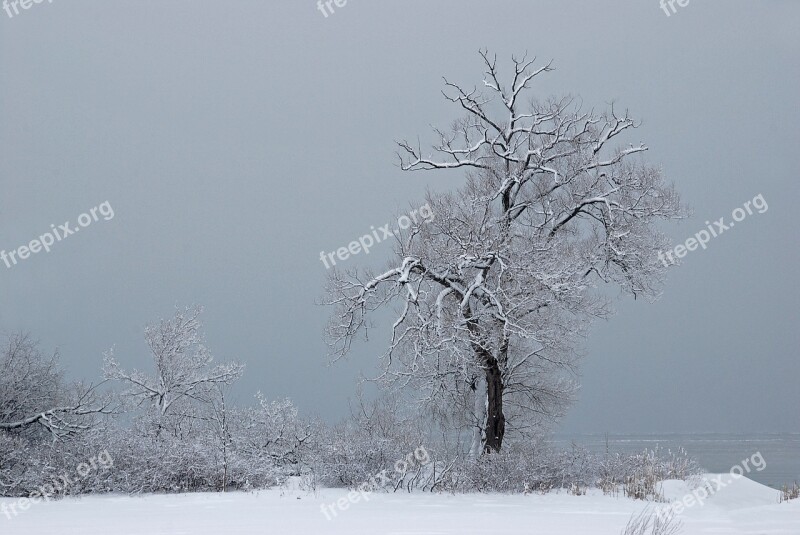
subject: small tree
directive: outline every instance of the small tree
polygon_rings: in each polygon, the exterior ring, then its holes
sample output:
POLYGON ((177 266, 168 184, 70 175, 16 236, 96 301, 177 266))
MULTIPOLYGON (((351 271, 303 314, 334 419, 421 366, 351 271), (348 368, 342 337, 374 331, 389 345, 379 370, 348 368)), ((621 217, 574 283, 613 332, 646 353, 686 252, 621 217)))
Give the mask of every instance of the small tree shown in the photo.
POLYGON ((430 404, 463 413, 474 430, 473 453, 500 450, 509 420, 515 430, 525 433, 564 413, 575 388, 569 376, 576 368, 579 343, 591 320, 609 316, 610 306, 600 287, 611 283, 630 295, 656 298, 664 269, 656 255, 669 242, 654 226, 658 220, 683 216, 678 196, 657 169, 633 158, 648 149, 642 144, 618 148, 610 146, 624 133, 637 127, 627 114, 619 115, 613 105, 603 114, 583 110, 571 97, 541 101, 525 99, 535 78, 551 70, 550 64, 535 68, 535 60, 513 58, 513 68, 508 85, 502 84, 494 58, 481 51, 485 69, 482 92, 445 81, 445 97, 466 113, 448 132, 436 130, 438 141, 430 157, 406 141, 399 142, 401 168, 408 171, 458 169, 467 171, 467 184, 453 193, 428 193, 428 201, 436 219, 399 233, 393 261, 382 271, 331 272, 325 302, 334 307, 328 335, 335 359, 347 354, 355 337, 366 333, 372 314, 381 308, 397 307, 381 379, 395 386, 411 386, 430 404))
POLYGON ((155 369, 154 376, 137 370, 129 372, 122 369, 111 350, 106 354, 104 370, 107 378, 117 380, 127 386, 124 395, 138 403, 150 402, 156 413, 156 435, 166 426, 173 432, 178 432, 188 419, 196 418, 200 410, 205 411, 218 393, 217 388, 222 385, 228 385, 240 377, 243 371, 243 365, 236 363, 213 365, 213 357, 204 343, 199 316, 202 310, 199 306, 176 312, 172 319, 162 321, 145 329, 145 338, 150 349, 155 369))
POLYGON ((315 423, 299 418, 296 406, 288 399, 270 401, 260 392, 255 396, 259 404, 255 407, 249 407, 243 411, 242 428, 236 438, 237 449, 250 460, 274 467, 278 472, 293 474, 299 470, 310 452, 309 446, 315 435, 314 429, 315 423))
POLYGON ((231 411, 226 402, 226 385, 216 384, 216 396, 211 400, 208 421, 209 430, 214 440, 214 445, 221 457, 220 461, 222 465, 222 491, 226 492, 229 480, 231 449, 233 442, 231 431, 232 423, 232 418, 231 411))

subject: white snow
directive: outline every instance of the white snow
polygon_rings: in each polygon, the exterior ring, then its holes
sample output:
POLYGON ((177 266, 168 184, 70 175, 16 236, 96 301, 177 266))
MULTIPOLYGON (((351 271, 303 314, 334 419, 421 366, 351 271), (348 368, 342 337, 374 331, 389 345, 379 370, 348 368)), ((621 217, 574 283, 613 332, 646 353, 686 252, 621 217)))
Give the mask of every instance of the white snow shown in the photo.
MULTIPOLYGON (((515 495, 477 494, 456 496, 443 494, 371 494, 369 501, 356 503, 329 521, 321 511, 321 505, 347 496, 346 490, 327 489, 313 493, 282 489, 249 493, 124 496, 89 496, 36 504, 12 519, 0 514, 0 535, 188 535, 251 534, 446 535, 460 535, 498 533, 505 535, 582 535, 620 534, 631 514, 645 508, 646 502, 604 495, 593 489, 586 496, 574 496, 564 492, 547 494, 515 495)), ((742 477, 709 497, 702 506, 695 505, 681 513, 685 535, 714 534, 772 534, 800 535, 800 500, 779 504, 777 491, 742 477)), ((679 500, 692 490, 684 481, 669 481, 664 484, 664 492, 669 500, 679 500)), ((11 499, 0 499, 0 506, 18 502, 11 499)))

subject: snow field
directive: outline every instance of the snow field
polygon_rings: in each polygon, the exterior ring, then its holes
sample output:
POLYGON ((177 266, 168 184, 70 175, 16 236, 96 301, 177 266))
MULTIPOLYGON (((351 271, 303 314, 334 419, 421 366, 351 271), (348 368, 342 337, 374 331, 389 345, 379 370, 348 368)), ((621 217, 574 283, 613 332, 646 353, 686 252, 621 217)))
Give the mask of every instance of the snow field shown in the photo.
MULTIPOLYGON (((419 493, 371 494, 368 499, 352 503, 328 521, 321 507, 348 496, 346 489, 325 489, 312 493, 288 489, 274 489, 260 492, 208 493, 169 495, 123 496, 115 495, 82 497, 37 504, 11 520, 0 514, 0 535, 216 535, 221 534, 332 535, 462 535, 496 533, 507 535, 619 535, 632 514, 648 506, 645 502, 603 495, 599 490, 590 489, 586 496, 575 496, 565 492, 524 495, 475 494, 458 495, 419 493)), ((800 501, 779 504, 777 491, 741 477, 707 498, 702 506, 688 507, 681 515, 684 535, 715 534, 741 534, 800 535, 800 501)), ((663 494, 671 501, 680 500, 694 489, 685 481, 666 481, 663 494)), ((0 498, 0 504, 16 501, 0 498)))

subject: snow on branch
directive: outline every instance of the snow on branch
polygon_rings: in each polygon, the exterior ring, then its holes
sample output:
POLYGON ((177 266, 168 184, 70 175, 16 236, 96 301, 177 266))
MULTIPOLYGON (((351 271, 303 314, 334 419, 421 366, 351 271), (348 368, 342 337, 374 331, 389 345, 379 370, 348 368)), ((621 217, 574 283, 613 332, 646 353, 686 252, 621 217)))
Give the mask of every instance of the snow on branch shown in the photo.
POLYGON ((241 376, 244 367, 237 363, 213 365, 213 356, 206 346, 199 317, 202 311, 200 306, 179 311, 172 318, 147 327, 145 331, 145 338, 155 366, 155 375, 136 370, 126 372, 115 359, 113 349, 106 353, 104 370, 107 378, 121 382, 128 387, 124 395, 142 401, 148 400, 154 404, 162 415, 166 415, 176 402, 190 400, 208 402, 212 399, 215 386, 230 384, 241 376))

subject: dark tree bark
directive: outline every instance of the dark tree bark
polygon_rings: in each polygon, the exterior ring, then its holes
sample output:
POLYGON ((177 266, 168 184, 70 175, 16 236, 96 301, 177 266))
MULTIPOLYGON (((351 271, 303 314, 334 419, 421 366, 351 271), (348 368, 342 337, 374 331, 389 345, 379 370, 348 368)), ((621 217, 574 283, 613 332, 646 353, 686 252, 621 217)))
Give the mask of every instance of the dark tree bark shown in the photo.
MULTIPOLYGON (((502 446, 505 430, 505 416, 503 410, 503 395, 504 387, 502 374, 498 360, 491 351, 475 340, 472 344, 478 360, 484 370, 487 390, 487 409, 484 429, 485 433, 483 448, 484 453, 499 452, 502 446)), ((471 319, 467 323, 471 333, 477 337, 480 331, 477 320, 471 319)), ((499 355, 504 359, 508 348, 508 341, 504 340, 499 349, 499 355)))
POLYGON ((484 452, 487 453, 497 452, 501 449, 505 431, 505 417, 503 411, 503 393, 504 387, 501 372, 496 359, 490 356, 490 360, 486 364, 486 370, 487 394, 488 398, 485 431, 485 437, 484 452))

